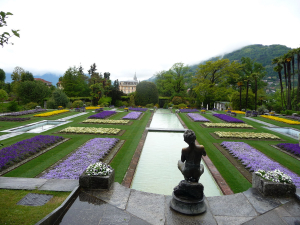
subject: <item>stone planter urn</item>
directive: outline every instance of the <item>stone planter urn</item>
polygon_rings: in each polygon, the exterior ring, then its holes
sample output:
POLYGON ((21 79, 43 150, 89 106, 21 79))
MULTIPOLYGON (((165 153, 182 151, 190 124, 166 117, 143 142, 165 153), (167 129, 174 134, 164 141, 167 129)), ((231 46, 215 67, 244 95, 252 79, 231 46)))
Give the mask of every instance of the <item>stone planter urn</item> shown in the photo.
POLYGON ((79 184, 82 188, 89 189, 110 189, 111 185, 115 182, 114 181, 115 174, 114 169, 111 174, 107 176, 90 176, 85 174, 85 171, 79 178, 79 184))
POLYGON ((263 178, 259 176, 254 173, 252 173, 252 187, 257 189, 265 196, 272 196, 276 197, 285 196, 292 196, 295 194, 296 190, 296 188, 294 184, 287 184, 274 182, 268 181, 263 178))

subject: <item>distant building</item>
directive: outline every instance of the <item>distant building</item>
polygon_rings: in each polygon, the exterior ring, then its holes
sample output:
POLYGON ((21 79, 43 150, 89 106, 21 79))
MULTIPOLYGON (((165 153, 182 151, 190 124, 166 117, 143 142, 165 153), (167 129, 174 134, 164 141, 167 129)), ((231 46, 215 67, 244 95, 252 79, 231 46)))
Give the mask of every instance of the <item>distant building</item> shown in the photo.
POLYGON ((138 83, 137 78, 135 73, 134 78, 134 80, 122 81, 119 82, 119 90, 122 91, 127 94, 131 93, 136 91, 136 87, 138 83))
POLYGON ((41 78, 34 78, 34 80, 43 82, 45 84, 49 87, 53 86, 52 85, 52 82, 47 81, 41 78))
POLYGON ((60 81, 56 84, 58 89, 63 89, 62 82, 60 81))

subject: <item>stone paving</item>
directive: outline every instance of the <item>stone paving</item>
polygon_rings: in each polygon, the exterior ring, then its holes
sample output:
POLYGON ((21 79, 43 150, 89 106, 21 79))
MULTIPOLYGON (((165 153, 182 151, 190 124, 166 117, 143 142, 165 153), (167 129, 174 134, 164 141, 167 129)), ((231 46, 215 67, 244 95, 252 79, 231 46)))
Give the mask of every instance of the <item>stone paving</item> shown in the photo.
POLYGON ((253 121, 264 125, 270 127, 279 127, 277 126, 272 124, 262 121, 249 117, 243 117, 245 118, 253 121))
MULTIPOLYGON (((84 224, 131 224, 135 225, 152 224, 156 225, 208 224, 243 224, 247 225, 262 224, 266 225, 271 224, 300 224, 300 190, 297 189, 298 197, 282 198, 265 197, 259 193, 256 189, 251 188, 244 192, 236 194, 204 198, 208 210, 204 213, 196 216, 188 216, 178 213, 169 207, 171 196, 143 192, 125 187, 115 182, 110 190, 82 190, 74 196, 74 201, 64 216, 60 219, 59 224, 71 224, 75 225, 84 224)), ((55 191, 71 191, 78 188, 78 180, 51 180, 35 178, 18 178, 0 177, 0 189, 23 189, 34 190, 32 189, 55 191)), ((44 224, 42 219, 39 224, 44 224)))

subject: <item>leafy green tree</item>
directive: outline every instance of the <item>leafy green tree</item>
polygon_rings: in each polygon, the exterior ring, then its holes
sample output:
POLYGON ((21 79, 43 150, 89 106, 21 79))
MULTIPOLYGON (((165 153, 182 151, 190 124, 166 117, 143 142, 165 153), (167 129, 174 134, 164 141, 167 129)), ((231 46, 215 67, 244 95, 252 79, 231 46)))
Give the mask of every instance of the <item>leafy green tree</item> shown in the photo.
POLYGON ((12 74, 11 73, 11 78, 13 81, 14 82, 22 81, 21 80, 21 76, 24 72, 25 73, 24 69, 20 67, 16 66, 18 67, 15 67, 12 74))
POLYGON ((112 98, 111 103, 112 105, 116 105, 116 104, 117 101, 121 101, 122 91, 119 91, 119 82, 118 80, 119 79, 115 80, 113 84, 110 88, 110 90, 108 96, 112 98))
POLYGON ((49 101, 53 101, 54 103, 53 108, 58 108, 56 107, 61 106, 66 107, 69 102, 70 101, 68 97, 64 91, 60 89, 56 89, 56 90, 52 92, 52 96, 49 100, 49 101))
POLYGON ((0 69, 0 81, 3 81, 4 82, 6 78, 6 75, 3 69, 0 69))
POLYGON ((36 102, 40 104, 44 103, 43 102, 43 99, 50 96, 51 95, 51 91, 50 88, 46 86, 43 82, 39 81, 30 81, 26 80, 26 81, 20 83, 19 85, 18 92, 18 96, 20 96, 21 101, 25 104, 32 102, 36 102))
POLYGON ((2 89, 0 89, 0 101, 2 102, 2 106, 1 110, 3 113, 3 102, 8 99, 8 95, 6 91, 2 89))
MULTIPOLYGON (((12 34, 8 33, 10 32, 5 32, 0 35, 0 44, 3 48, 4 46, 4 44, 9 44, 8 40, 13 36, 20 37, 19 33, 19 30, 11 30, 12 34)), ((6 20, 8 16, 13 15, 12 13, 8 12, 6 12, 0 11, 0 27, 4 27, 8 25, 7 24, 6 20)), ((11 43, 12 45, 14 44, 12 43, 11 43)))
POLYGON ((92 97, 92 101, 93 105, 96 105, 101 97, 104 95, 104 91, 103 84, 101 83, 95 83, 90 86, 90 90, 91 90, 90 94, 92 97))
POLYGON ((187 81, 191 79, 192 73, 190 72, 190 68, 189 66, 185 66, 184 63, 176 63, 167 71, 161 71, 156 73, 156 81, 157 88, 160 94, 167 97, 178 94, 182 94, 185 95, 187 88, 185 84, 187 81))
POLYGON ((145 106, 145 105, 153 103, 154 104, 158 103, 158 91, 156 86, 153 82, 143 81, 139 83, 138 84, 136 87, 135 104, 145 106))
POLYGON ((34 77, 33 77, 32 73, 28 72, 30 71, 25 71, 27 72, 21 74, 21 80, 22 82, 27 81, 34 81, 34 77))

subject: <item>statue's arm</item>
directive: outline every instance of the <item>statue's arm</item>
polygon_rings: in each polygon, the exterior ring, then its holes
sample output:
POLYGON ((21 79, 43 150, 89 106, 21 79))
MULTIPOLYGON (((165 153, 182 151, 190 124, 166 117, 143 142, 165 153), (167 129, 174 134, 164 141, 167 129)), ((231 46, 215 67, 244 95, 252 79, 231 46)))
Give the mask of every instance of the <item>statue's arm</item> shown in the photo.
POLYGON ((185 162, 186 158, 183 152, 183 151, 182 149, 181 160, 183 162, 185 162))
POLYGON ((203 156, 206 156, 206 152, 203 146, 203 156))

